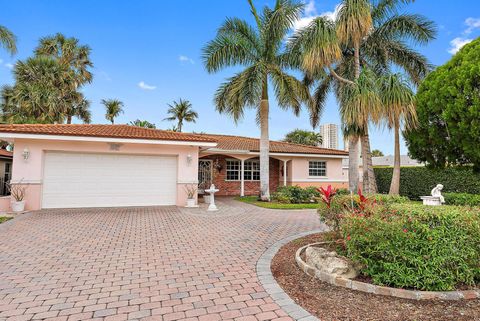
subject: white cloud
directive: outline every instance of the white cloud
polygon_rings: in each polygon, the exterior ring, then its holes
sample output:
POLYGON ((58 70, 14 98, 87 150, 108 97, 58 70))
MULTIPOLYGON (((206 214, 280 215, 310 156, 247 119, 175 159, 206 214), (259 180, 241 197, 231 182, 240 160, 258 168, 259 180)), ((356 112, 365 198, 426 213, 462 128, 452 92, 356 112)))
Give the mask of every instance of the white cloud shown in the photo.
POLYGON ((317 13, 316 9, 315 2, 314 0, 310 0, 309 2, 305 4, 304 13, 307 16, 316 15, 317 13))
POLYGON ((184 55, 180 55, 179 58, 178 58, 180 62, 185 63, 187 62, 191 64, 194 64, 194 60, 184 55))
POLYGON ((5 66, 10 69, 13 69, 14 67, 15 66, 11 63, 6 63, 5 66))
POLYGON ((458 52, 463 46, 474 40, 472 39, 465 39, 460 37, 456 37, 458 38, 455 38, 451 41, 450 42, 451 47, 448 51, 449 53, 454 54, 458 52))
POLYGON ((342 5, 336 5, 333 11, 328 11, 318 14, 315 4, 314 0, 310 0, 305 6, 304 15, 300 19, 295 22, 293 27, 294 31, 307 27, 314 19, 321 16, 333 21, 335 20, 342 5))
POLYGON ((468 28, 464 31, 464 34, 468 34, 472 33, 475 29, 480 28, 480 18, 474 18, 470 17, 465 20, 465 26, 466 24, 468 28))
POLYGON ((156 86, 146 84, 144 81, 140 81, 138 84, 138 87, 144 90, 155 90, 156 88, 156 86))
POLYGON ((338 14, 341 8, 341 4, 337 4, 334 9, 334 11, 330 11, 324 12, 319 16, 322 16, 328 18, 328 19, 333 21, 336 20, 338 14))

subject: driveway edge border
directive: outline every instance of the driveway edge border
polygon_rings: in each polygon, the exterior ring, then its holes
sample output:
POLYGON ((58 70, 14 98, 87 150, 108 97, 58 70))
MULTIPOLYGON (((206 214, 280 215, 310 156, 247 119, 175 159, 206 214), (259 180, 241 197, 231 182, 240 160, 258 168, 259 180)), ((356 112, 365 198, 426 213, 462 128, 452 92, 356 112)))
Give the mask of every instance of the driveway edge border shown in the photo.
POLYGON ((323 228, 309 231, 293 235, 278 241, 268 248, 266 249, 257 262, 256 267, 257 275, 261 284, 276 304, 292 318, 299 321, 319 321, 319 319, 314 316, 297 304, 282 289, 275 280, 271 272, 271 262, 273 258, 282 246, 296 239, 312 234, 324 232, 323 228))

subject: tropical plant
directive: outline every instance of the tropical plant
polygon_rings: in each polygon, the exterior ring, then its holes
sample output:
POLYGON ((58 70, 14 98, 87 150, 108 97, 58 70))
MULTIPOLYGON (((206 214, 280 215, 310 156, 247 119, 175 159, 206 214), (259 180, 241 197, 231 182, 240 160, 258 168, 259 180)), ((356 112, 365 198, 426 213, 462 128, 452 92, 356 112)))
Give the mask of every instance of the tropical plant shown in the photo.
POLYGON ((244 70, 236 74, 220 86, 215 95, 215 103, 217 111, 230 115, 236 123, 242 118, 247 108, 255 109, 257 113, 257 121, 260 126, 260 194, 261 200, 266 201, 270 200, 269 180, 269 85, 273 85, 273 90, 279 106, 284 109, 291 109, 297 115, 300 111, 302 103, 310 100, 309 90, 299 80, 285 72, 291 65, 286 58, 283 43, 294 22, 299 18, 303 4, 288 0, 277 0, 273 9, 265 7, 260 15, 257 11, 252 0, 248 0, 255 23, 253 27, 240 18, 228 18, 218 30, 215 39, 209 42, 203 50, 203 60, 208 72, 213 73, 230 66, 243 66, 244 70))
POLYGON ((21 202, 25 199, 27 188, 28 190, 28 185, 25 185, 21 183, 23 182, 15 183, 8 182, 7 184, 6 182, 7 190, 8 190, 10 194, 16 202, 21 202))
POLYGON ((322 138, 321 134, 311 131, 304 130, 300 129, 296 129, 286 134, 284 140, 285 142, 314 146, 319 146, 322 142, 322 138))
POLYGON ((123 110, 124 104, 120 100, 114 99, 102 99, 101 102, 104 106, 106 110, 105 118, 113 124, 114 124, 115 120, 115 118, 119 116, 120 114, 124 112, 123 110))
POLYGON ((400 131, 402 126, 408 130, 415 128, 417 122, 417 118, 413 91, 408 82, 401 74, 390 74, 382 78, 380 91, 384 108, 383 109, 388 127, 394 130, 394 166, 392 179, 389 194, 398 196, 400 188, 400 131))
POLYGON ((187 184, 185 185, 184 186, 185 191, 187 194, 187 198, 190 199, 194 199, 198 189, 196 184, 187 184))
POLYGON ((174 131, 182 132, 183 122, 191 122, 195 123, 198 117, 198 113, 192 109, 192 104, 187 100, 178 99, 180 101, 174 101, 173 104, 168 104, 169 107, 167 112, 170 116, 164 119, 168 121, 177 121, 177 125, 174 127, 174 131))
POLYGON ((480 37, 465 46, 449 61, 428 75, 419 87, 416 97, 418 120, 418 127, 411 130, 407 130, 404 134, 410 155, 414 158, 427 163, 428 167, 442 168, 456 164, 473 164, 476 170, 480 172, 480 139, 479 130, 480 98, 479 94, 480 86, 478 78, 480 74, 480 37))
POLYGON ((17 52, 16 41, 16 37, 9 29, 4 26, 0 26, 0 46, 7 50, 11 55, 13 55, 17 52))
POLYGON ((129 124, 129 125, 134 126, 146 128, 150 128, 155 129, 156 127, 156 125, 145 120, 141 120, 137 119, 135 121, 131 121, 129 124))
MULTIPOLYGON (((414 83, 418 84, 431 68, 426 59, 407 44, 425 44, 435 37, 434 24, 423 16, 417 14, 399 13, 402 6, 411 1, 393 0, 382 0, 371 2, 367 0, 342 0, 339 6, 339 11, 334 22, 326 17, 319 17, 313 20, 309 26, 297 32, 289 43, 290 60, 305 71, 307 83, 317 82, 314 93, 315 105, 311 118, 313 123, 317 122, 325 104, 328 91, 333 89, 340 104, 341 111, 350 113, 343 122, 347 131, 359 133, 362 143, 362 148, 365 191, 375 192, 375 180, 371 158, 367 120, 378 117, 381 109, 357 108, 360 104, 350 104, 352 108, 342 105, 344 101, 354 97, 343 97, 348 94, 368 93, 368 91, 353 88, 359 85, 362 69, 370 69, 370 73, 379 76, 394 66, 404 71, 414 83), (361 122, 347 123, 348 118, 362 120, 361 122), (352 117, 356 112, 358 117, 352 117)), ((357 165, 358 157, 356 153, 358 136, 350 133, 349 146, 350 153, 349 186, 351 191, 355 191, 358 184, 357 165)), ((371 82, 364 79, 363 84, 371 82)))
POLYGON ((381 150, 377 149, 375 149, 371 151, 372 158, 373 157, 383 157, 384 155, 384 154, 381 150))
POLYGON ((59 63, 65 70, 63 76, 70 81, 62 81, 63 87, 59 88, 62 94, 62 100, 64 105, 63 112, 67 123, 70 124, 73 116, 79 117, 85 122, 89 122, 90 118, 88 109, 90 105, 78 90, 84 85, 92 81, 93 77, 90 68, 94 67, 90 59, 90 53, 91 49, 85 45, 79 45, 79 40, 75 38, 68 38, 59 33, 54 35, 41 38, 38 46, 35 50, 36 57, 49 57, 59 63))
POLYGON ((325 189, 322 187, 319 188, 319 190, 323 203, 325 203, 328 208, 330 208, 332 199, 336 194, 337 192, 337 190, 330 185, 327 185, 329 186, 325 189))
POLYGON ((73 80, 67 68, 51 58, 47 57, 33 57, 26 60, 17 62, 13 70, 13 73, 15 82, 13 86, 7 86, 2 88, 2 111, 4 119, 8 122, 26 122, 28 123, 33 121, 43 123, 64 122, 68 115, 79 114, 85 115, 82 111, 87 103, 81 93, 75 90, 71 90, 65 91, 65 88, 71 88, 73 80), (66 108, 66 104, 70 105, 70 109, 67 116, 66 108))

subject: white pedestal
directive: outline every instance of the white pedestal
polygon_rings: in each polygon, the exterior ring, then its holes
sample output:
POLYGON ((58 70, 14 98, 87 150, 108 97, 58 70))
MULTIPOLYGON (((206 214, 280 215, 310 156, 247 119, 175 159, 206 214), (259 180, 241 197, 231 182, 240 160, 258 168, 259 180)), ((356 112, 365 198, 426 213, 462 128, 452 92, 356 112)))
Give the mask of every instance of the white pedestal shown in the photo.
POLYGON ((423 201, 423 205, 432 206, 438 206, 442 205, 440 198, 441 197, 431 196, 422 196, 421 198, 423 201))

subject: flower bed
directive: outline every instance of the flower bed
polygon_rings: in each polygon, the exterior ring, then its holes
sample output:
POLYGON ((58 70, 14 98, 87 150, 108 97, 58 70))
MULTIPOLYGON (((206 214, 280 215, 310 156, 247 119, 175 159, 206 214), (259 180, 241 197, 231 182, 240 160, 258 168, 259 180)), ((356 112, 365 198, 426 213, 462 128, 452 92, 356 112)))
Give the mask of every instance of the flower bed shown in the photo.
POLYGON ((332 196, 329 205, 326 201, 319 212, 322 219, 334 229, 339 253, 362 265, 361 274, 371 280, 372 284, 403 289, 430 291, 449 291, 474 289, 480 281, 480 210, 471 208, 450 206, 430 207, 408 202, 401 198, 383 196, 383 198, 362 196, 361 193, 352 198, 348 196, 332 196))

